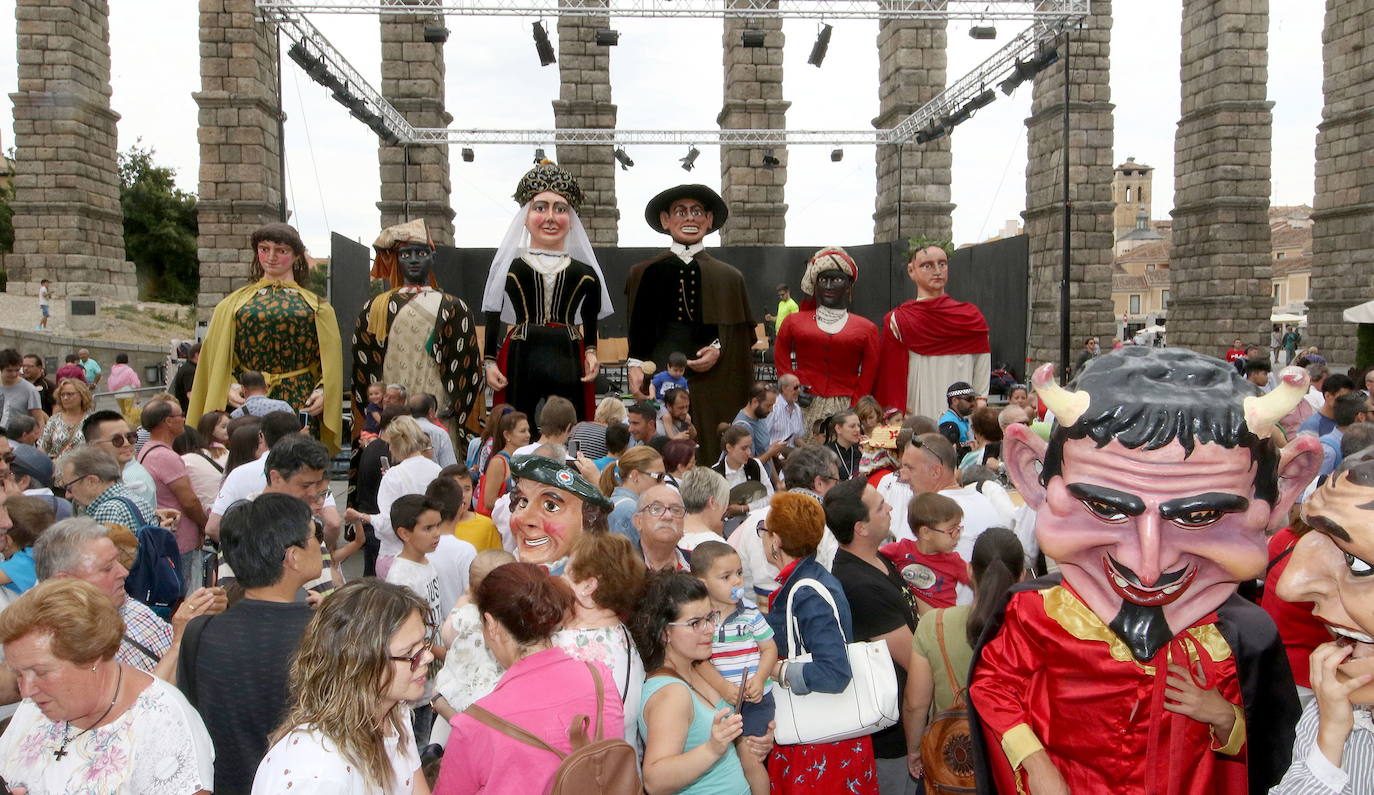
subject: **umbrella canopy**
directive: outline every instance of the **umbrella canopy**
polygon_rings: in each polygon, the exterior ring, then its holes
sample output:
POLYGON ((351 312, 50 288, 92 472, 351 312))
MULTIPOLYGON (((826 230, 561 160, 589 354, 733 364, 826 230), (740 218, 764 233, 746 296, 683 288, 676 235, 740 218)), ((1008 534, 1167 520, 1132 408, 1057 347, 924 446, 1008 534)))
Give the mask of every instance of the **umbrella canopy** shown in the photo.
POLYGON ((1348 308, 1343 311, 1343 318, 1346 322, 1359 323, 1374 323, 1374 301, 1370 301, 1348 308))
POLYGON ((1272 314, 1270 320, 1273 323, 1297 323, 1305 319, 1304 316, 1291 313, 1280 313, 1276 314, 1272 314))

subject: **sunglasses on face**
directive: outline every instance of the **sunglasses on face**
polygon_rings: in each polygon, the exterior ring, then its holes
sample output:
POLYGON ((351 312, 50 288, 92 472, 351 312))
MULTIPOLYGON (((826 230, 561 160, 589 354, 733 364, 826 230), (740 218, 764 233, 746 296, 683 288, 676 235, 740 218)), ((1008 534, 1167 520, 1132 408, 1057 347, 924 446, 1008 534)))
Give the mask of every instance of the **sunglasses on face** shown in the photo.
POLYGON ((125 433, 112 435, 109 439, 103 440, 109 442, 114 448, 122 448, 125 444, 134 445, 137 441, 137 433, 132 431, 125 433))
POLYGON ((389 656, 392 661, 409 663, 410 670, 413 672, 420 668, 424 657, 431 647, 431 642, 425 642, 413 655, 407 656, 389 656))

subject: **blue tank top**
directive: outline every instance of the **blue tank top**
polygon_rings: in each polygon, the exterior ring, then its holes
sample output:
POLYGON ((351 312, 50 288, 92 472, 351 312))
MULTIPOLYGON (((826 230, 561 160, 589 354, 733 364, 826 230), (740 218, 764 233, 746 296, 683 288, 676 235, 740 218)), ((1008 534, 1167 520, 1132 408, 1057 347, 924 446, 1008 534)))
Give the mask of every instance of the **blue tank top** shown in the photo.
MULTIPOLYGON (((706 772, 687 787, 678 792, 684 795, 747 795, 749 788, 736 749, 732 743, 724 754, 706 772)), ((693 706, 693 717, 686 736, 683 753, 707 742, 710 738, 711 725, 717 709, 730 706, 723 698, 714 708, 706 705, 683 680, 670 676, 654 676, 645 680, 641 695, 641 705, 646 705, 659 690, 668 685, 676 685, 687 689, 693 706)), ((648 738, 648 729, 641 706, 638 728, 641 737, 648 738)))

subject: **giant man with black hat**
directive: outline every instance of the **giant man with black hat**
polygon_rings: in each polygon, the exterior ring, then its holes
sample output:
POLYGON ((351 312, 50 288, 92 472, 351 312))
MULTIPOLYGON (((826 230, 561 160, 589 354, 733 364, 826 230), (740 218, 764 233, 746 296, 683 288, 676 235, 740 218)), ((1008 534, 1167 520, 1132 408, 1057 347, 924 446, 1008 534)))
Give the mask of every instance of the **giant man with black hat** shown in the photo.
POLYGON ((642 365, 646 360, 662 364, 675 351, 686 354, 694 425, 704 430, 699 455, 705 463, 714 462, 719 453, 719 440, 715 430, 720 423, 728 423, 748 400, 748 391, 754 380, 750 352, 756 336, 743 276, 736 268, 705 253, 702 238, 724 226, 729 210, 718 193, 703 185, 680 185, 657 194, 646 206, 645 217, 650 227, 673 238, 669 249, 652 259, 634 265, 627 276, 629 368, 631 391, 638 391, 643 379, 642 365))

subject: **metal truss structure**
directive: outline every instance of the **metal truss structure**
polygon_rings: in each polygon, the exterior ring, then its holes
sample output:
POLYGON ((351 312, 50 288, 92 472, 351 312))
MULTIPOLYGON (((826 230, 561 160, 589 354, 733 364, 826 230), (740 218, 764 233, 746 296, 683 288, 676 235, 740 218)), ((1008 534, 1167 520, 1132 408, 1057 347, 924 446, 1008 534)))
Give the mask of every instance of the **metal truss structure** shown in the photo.
POLYGON ((1043 0, 1035 3, 1007 0, 732 0, 728 7, 720 0, 623 0, 608 6, 604 0, 335 0, 331 2, 276 0, 257 0, 261 18, 275 24, 292 44, 287 53, 315 80, 333 91, 335 97, 388 144, 469 146, 484 145, 671 145, 802 146, 887 145, 936 139, 995 99, 994 87, 1000 80, 1006 94, 1053 60, 1044 54, 1061 34, 1088 15, 1090 0, 1043 0), (593 11, 620 16, 790 16, 816 18, 931 18, 1030 19, 1032 24, 977 67, 890 129, 833 130, 719 129, 695 130, 554 129, 521 130, 433 128, 415 128, 380 92, 371 86, 303 13, 380 13, 539 16, 593 11))
POLYGON ((565 16, 604 15, 647 18, 725 18, 890 19, 1052 20, 1065 16, 1086 15, 1090 0, 1042 0, 1036 3, 1025 0, 258 0, 257 6, 261 13, 402 14, 421 16, 439 15, 470 16, 565 16))

